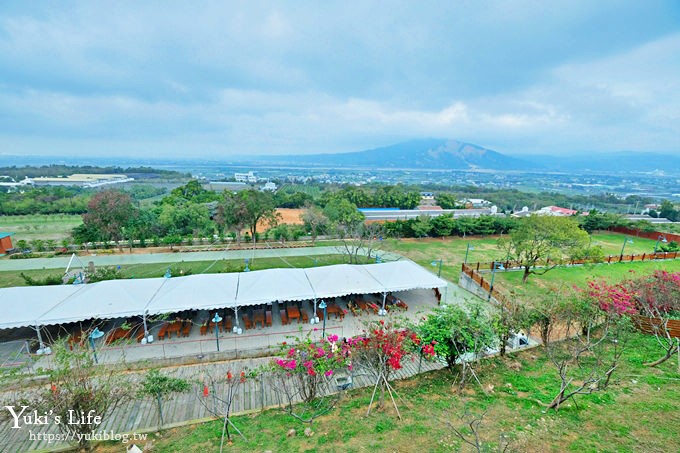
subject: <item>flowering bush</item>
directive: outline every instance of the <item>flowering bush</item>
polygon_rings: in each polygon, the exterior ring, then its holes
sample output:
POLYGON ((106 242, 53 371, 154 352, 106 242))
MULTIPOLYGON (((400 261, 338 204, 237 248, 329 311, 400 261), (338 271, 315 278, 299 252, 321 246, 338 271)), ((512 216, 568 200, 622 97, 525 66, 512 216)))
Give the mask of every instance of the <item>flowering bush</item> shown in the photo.
POLYGON ((304 402, 308 402, 316 398, 321 384, 325 380, 331 378, 336 371, 346 368, 351 368, 351 346, 349 342, 339 340, 338 335, 330 335, 324 339, 316 341, 312 340, 311 335, 299 339, 291 346, 284 342, 281 346, 283 357, 273 360, 271 366, 272 371, 280 377, 289 378, 294 381, 304 402))
POLYGON ((612 312, 619 315, 632 315, 638 312, 636 305, 636 292, 631 286, 624 283, 612 285, 603 280, 596 281, 592 280, 587 282, 587 287, 585 294, 594 301, 596 302, 600 309, 606 312, 612 312))

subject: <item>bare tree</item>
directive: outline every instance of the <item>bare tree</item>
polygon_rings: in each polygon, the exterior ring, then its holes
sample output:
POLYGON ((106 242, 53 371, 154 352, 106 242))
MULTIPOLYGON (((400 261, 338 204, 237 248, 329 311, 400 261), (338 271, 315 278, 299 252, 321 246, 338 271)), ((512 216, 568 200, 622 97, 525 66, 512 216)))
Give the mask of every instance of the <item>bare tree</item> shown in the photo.
POLYGON ((338 226, 337 232, 342 244, 338 248, 340 252, 346 257, 349 264, 360 264, 364 256, 369 260, 373 258, 377 259, 377 247, 384 233, 384 228, 382 224, 376 223, 367 224, 361 223, 357 223, 352 225, 344 225, 338 226))
MULTIPOLYGON (((480 435, 480 428, 486 415, 486 411, 478 415, 470 412, 466 406, 465 412, 460 418, 463 426, 456 426, 448 420, 446 423, 456 437, 479 453, 489 450, 485 448, 485 443, 480 435)), ((506 452, 510 446, 510 443, 505 435, 502 432, 499 436, 498 449, 496 450, 500 453, 506 452)))
POLYGON ((627 345, 631 325, 628 317, 618 313, 614 310, 606 311, 586 298, 578 297, 572 299, 560 318, 565 327, 566 340, 549 342, 546 348, 547 356, 557 371, 560 384, 559 391, 547 407, 558 411, 562 404, 578 395, 589 394, 605 390, 609 383, 612 375, 618 367, 622 355, 627 345))

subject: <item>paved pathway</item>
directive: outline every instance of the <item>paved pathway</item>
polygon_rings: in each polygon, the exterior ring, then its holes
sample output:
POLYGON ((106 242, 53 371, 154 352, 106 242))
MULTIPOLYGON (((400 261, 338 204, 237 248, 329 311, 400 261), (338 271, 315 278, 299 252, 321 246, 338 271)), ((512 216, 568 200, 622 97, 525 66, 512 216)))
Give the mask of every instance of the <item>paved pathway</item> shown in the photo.
MULTIPOLYGON (((156 263, 170 263, 186 261, 211 261, 223 259, 229 260, 251 258, 309 256, 336 254, 342 253, 341 248, 334 246, 320 246, 315 247, 281 248, 246 250, 248 249, 216 251, 203 251, 168 253, 136 254, 86 255, 79 256, 80 261, 86 264, 92 260, 96 266, 124 265, 156 263)), ((11 259, 0 260, 0 271, 20 271, 34 269, 65 269, 69 262, 71 256, 62 256, 51 258, 11 259)), ((401 256, 390 252, 378 252, 384 260, 394 260, 401 259, 401 256)), ((81 264, 76 261, 74 265, 81 264)))
MULTIPOLYGON (((212 392, 206 399, 202 393, 201 376, 225 376, 228 370, 237 371, 244 369, 253 369, 267 362, 271 358, 258 358, 216 363, 185 366, 163 370, 172 375, 192 381, 192 388, 189 392, 177 395, 165 402, 163 407, 164 421, 165 425, 206 418, 212 416, 211 410, 216 402, 211 398, 212 392)), ((147 399, 131 401, 120 407, 103 422, 100 432, 126 433, 139 432, 157 427, 159 421, 155 402, 147 399)), ((280 395, 267 380, 250 379, 239 388, 233 404, 233 414, 278 406, 282 403, 280 395)), ((31 439, 29 433, 29 427, 12 429, 12 419, 0 419, 0 452, 19 452, 53 448, 66 445, 62 442, 49 443, 45 440, 31 439)), ((419 361, 405 359, 403 363, 404 367, 393 374, 395 379, 403 379, 418 374, 419 361)), ((354 388, 365 387, 375 385, 372 379, 367 373, 357 373, 354 377, 354 388)), ((422 361, 422 372, 443 368, 441 363, 422 361)), ((57 427, 52 425, 46 428, 38 427, 30 429, 34 433, 57 433, 57 427)), ((223 394, 226 387, 217 385, 215 391, 219 394, 223 394)), ((140 373, 131 373, 132 379, 140 379, 140 373)), ((0 394, 3 400, 9 395, 0 394)))

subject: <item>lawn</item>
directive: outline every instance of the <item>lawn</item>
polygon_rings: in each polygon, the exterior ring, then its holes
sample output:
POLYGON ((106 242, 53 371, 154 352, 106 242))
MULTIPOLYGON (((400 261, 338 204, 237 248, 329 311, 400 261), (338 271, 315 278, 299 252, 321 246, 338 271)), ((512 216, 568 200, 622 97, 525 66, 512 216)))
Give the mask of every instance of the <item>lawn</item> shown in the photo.
MULTIPOLYGON (((226 260, 204 261, 173 263, 160 263, 125 265, 120 265, 120 271, 123 278, 147 278, 162 277, 169 267, 173 276, 207 273, 239 272, 244 270, 244 260, 226 260)), ((312 257, 306 256, 259 258, 249 260, 249 270, 256 270, 285 267, 292 267, 301 268, 346 263, 346 257, 342 255, 321 255, 312 257)), ((25 286, 25 282, 18 271, 5 271, 0 273, 0 287, 25 286)), ((23 273, 35 279, 42 279, 51 275, 63 276, 63 271, 58 269, 41 269, 37 270, 22 271, 23 273)))
POLYGON ((82 223, 82 217, 79 215, 57 214, 49 215, 37 215, 0 216, 0 231, 16 233, 12 239, 15 246, 19 240, 31 241, 35 239, 49 240, 50 239, 56 240, 59 245, 60 241, 70 236, 71 230, 82 223))
MULTIPOLYGON (((257 414, 233 417, 232 421, 244 433, 246 440, 237 437, 225 451, 341 451, 346 452, 373 451, 426 451, 430 452, 473 451, 453 435, 450 425, 462 429, 464 423, 458 418, 467 410, 476 414, 486 413, 479 435, 492 452, 502 434, 511 441, 509 451, 680 451, 680 440, 677 430, 680 419, 680 377, 675 371, 675 361, 668 362, 655 369, 644 367, 641 362, 658 353, 653 337, 636 334, 607 392, 584 396, 563 406, 559 412, 547 411, 535 401, 549 402, 559 387, 556 373, 540 348, 525 351, 511 357, 486 359, 477 371, 486 393, 477 385, 470 384, 461 394, 447 370, 428 373, 395 383, 396 390, 403 400, 399 405, 403 420, 399 422, 391 407, 365 416, 372 389, 352 390, 333 412, 316 420, 311 426, 313 437, 304 436, 303 431, 308 426, 275 409, 257 414), (297 434, 289 437, 285 434, 293 427, 297 434)), ((219 449, 222 421, 215 421, 150 434, 155 452, 197 451, 215 451, 219 449)), ((115 452, 121 445, 109 443, 97 446, 96 451, 115 452)))
MULTIPOLYGON (((464 263, 468 242, 471 246, 468 254, 468 262, 490 262, 494 260, 500 261, 505 260, 504 253, 498 249, 497 243, 498 237, 474 237, 465 238, 456 237, 441 239, 389 239, 384 241, 380 248, 401 254, 434 271, 438 270, 438 260, 442 259, 442 276, 451 281, 458 281, 458 276, 461 264, 464 263), (437 260, 436 266, 431 264, 437 260)), ((597 233, 592 236, 592 244, 601 246, 605 254, 618 256, 626 236, 615 233, 597 233)), ((639 254, 653 252, 655 241, 641 238, 632 238, 633 244, 626 242, 625 253, 639 254)))
POLYGON ((522 284, 523 271, 496 272, 495 281, 502 291, 515 294, 519 297, 525 299, 532 299, 545 297, 545 295, 563 289, 568 289, 575 285, 583 288, 588 280, 599 279, 604 279, 611 283, 631 277, 653 273, 655 270, 680 271, 680 260, 667 260, 665 261, 653 261, 626 263, 602 264, 590 264, 579 266, 555 268, 543 275, 531 275, 526 284, 522 284))

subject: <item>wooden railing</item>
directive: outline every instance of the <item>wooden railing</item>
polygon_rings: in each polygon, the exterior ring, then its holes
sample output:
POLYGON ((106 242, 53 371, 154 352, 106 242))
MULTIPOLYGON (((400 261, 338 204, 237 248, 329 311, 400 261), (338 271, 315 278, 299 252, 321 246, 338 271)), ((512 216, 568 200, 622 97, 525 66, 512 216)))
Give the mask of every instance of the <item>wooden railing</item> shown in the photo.
POLYGON ((664 335, 663 330, 667 331, 672 338, 680 338, 680 320, 674 320, 672 319, 668 320, 664 327, 664 321, 660 318, 653 318, 637 315, 633 317, 633 321, 636 327, 643 332, 652 335, 659 334, 664 335))
MULTIPOLYGON (((500 304, 505 305, 509 304, 509 301, 505 295, 500 291, 498 285, 494 280, 494 285, 491 289, 490 280, 485 279, 483 275, 476 269, 469 265, 463 263, 462 268, 462 272, 467 275, 477 284, 484 290, 491 293, 491 297, 498 301, 500 304)), ((481 263, 477 263, 478 265, 481 263)))
MULTIPOLYGON (((591 260, 581 259, 575 259, 562 261, 558 261, 549 259, 543 260, 536 263, 536 267, 544 267, 554 265, 581 265, 591 263, 611 263, 644 261, 657 260, 670 260, 680 258, 680 252, 659 252, 657 253, 648 253, 628 255, 610 255, 599 262, 595 262, 591 260)), ((494 262, 478 262, 463 266, 471 267, 477 271, 489 271, 493 269, 494 262)), ((523 268, 517 261, 495 261, 496 264, 502 264, 505 269, 510 270, 523 268)))

